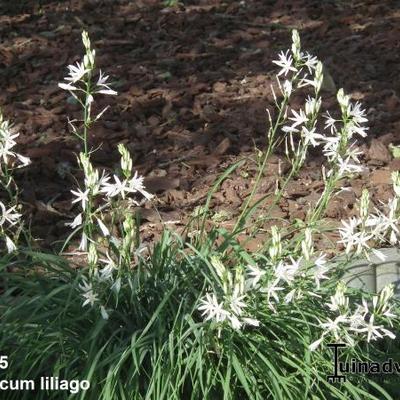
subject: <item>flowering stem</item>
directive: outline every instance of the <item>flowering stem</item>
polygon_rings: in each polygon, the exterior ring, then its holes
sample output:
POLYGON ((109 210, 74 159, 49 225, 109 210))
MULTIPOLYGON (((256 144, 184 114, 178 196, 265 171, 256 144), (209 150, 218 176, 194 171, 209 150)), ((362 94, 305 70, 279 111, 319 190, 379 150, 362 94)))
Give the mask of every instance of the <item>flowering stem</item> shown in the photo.
POLYGON ((279 109, 279 113, 276 121, 274 126, 270 130, 268 137, 269 142, 268 147, 264 155, 262 163, 257 175, 255 183, 253 186, 251 193, 246 200, 242 211, 234 227, 233 232, 236 232, 238 228, 242 226, 250 203, 252 200, 259 186, 260 181, 264 173, 265 168, 268 160, 276 145, 276 143, 274 140, 278 127, 280 126, 283 115, 288 102, 287 96, 285 96, 283 100, 279 109))

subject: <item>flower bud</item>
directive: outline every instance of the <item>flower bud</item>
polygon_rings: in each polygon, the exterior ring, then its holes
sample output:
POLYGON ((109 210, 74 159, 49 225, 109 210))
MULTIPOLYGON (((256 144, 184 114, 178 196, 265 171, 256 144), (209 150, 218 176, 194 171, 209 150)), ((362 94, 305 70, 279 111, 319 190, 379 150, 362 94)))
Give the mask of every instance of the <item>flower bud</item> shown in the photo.
POLYGON ((210 259, 211 264, 219 277, 219 278, 223 279, 227 272, 225 267, 219 258, 215 256, 211 256, 211 261, 210 259))
POLYGON ((98 260, 98 256, 96 248, 96 246, 92 243, 89 244, 88 258, 88 262, 91 267, 93 267, 97 265, 98 260))
POLYGON ((292 32, 292 52, 293 56, 296 61, 301 59, 301 51, 300 53, 301 48, 300 37, 298 31, 295 29, 293 29, 292 32))
POLYGON ((305 236, 304 240, 301 243, 302 253, 304 258, 308 261, 311 257, 314 251, 313 244, 312 234, 311 229, 307 228, 306 228, 304 232, 305 236))
POLYGON ((344 114, 345 117, 347 114, 349 102, 349 96, 344 94, 344 90, 342 88, 338 90, 337 95, 337 99, 341 108, 342 114, 344 114))
POLYGON ((269 254, 271 258, 272 261, 276 261, 281 255, 282 251, 281 238, 281 236, 277 227, 272 225, 271 229, 272 243, 270 247, 269 248, 269 254))
POLYGON ((360 201, 360 216, 363 221, 365 221, 367 218, 369 213, 368 213, 370 201, 369 193, 367 189, 363 189, 362 194, 360 201))
POLYGON ((315 84, 316 92, 319 92, 321 88, 323 81, 324 78, 323 73, 323 64, 319 61, 317 64, 315 72, 315 84))
POLYGON ((129 152, 125 146, 122 143, 118 145, 118 150, 121 155, 121 168, 125 178, 129 179, 131 175, 132 167, 132 160, 130 155, 129 152))
POLYGON ((382 290, 379 297, 379 304, 385 308, 386 307, 388 302, 394 295, 394 285, 392 284, 387 284, 382 290))

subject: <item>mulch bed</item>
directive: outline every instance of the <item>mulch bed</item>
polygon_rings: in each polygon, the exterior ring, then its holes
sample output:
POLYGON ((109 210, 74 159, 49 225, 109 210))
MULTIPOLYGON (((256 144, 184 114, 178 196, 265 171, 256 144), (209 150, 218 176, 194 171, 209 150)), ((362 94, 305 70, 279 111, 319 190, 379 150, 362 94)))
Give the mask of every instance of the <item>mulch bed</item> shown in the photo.
MULTIPOLYGON (((14 121, 19 132, 20 152, 33 158, 33 165, 18 176, 23 201, 32 218, 33 233, 47 245, 63 238, 67 233, 65 225, 77 212, 71 203, 71 190, 75 187, 77 143, 68 130, 67 117, 79 117, 79 110, 57 86, 66 74, 66 67, 82 56, 81 31, 87 28, 97 52, 97 65, 113 78, 119 96, 99 98, 99 107, 109 104, 110 108, 93 130, 90 140, 93 147, 102 146, 93 159, 97 167, 112 169, 119 161, 117 143, 124 142, 132 152, 136 169, 145 176, 148 190, 158 195, 155 204, 164 222, 174 229, 182 229, 195 207, 203 204, 211 183, 233 162, 246 157, 245 165, 225 181, 212 200, 212 209, 217 215, 212 222, 229 228, 250 190, 255 171, 255 147, 263 148, 267 126, 266 108, 273 109, 270 87, 277 69, 272 62, 279 50, 289 48, 291 28, 298 28, 304 48, 324 62, 337 88, 343 87, 354 99, 362 102, 368 113, 370 130, 368 139, 361 143, 366 171, 346 184, 354 189, 333 199, 327 213, 328 220, 334 222, 355 214, 355 201, 364 186, 370 189, 376 202, 391 197, 390 172, 400 168, 400 160, 393 159, 388 146, 400 143, 400 10, 398 1, 269 0, 219 1, 184 1, 183 5, 167 8, 159 1, 110 0, 27 1, 2 1, 0 7, 0 105, 6 117, 14 121)), ((287 219, 304 218, 308 208, 321 191, 320 155, 316 152, 311 155, 299 177, 289 186, 279 206, 272 210, 273 217, 287 219)), ((283 154, 276 154, 268 165, 258 196, 274 192, 277 173, 286 167, 283 154)), ((144 239, 150 242, 159 235, 162 225, 158 213, 148 205, 141 207, 144 239)), ((259 234, 246 245, 255 250, 263 241, 263 235, 259 234)), ((324 93, 325 105, 334 104, 333 90, 324 93)))

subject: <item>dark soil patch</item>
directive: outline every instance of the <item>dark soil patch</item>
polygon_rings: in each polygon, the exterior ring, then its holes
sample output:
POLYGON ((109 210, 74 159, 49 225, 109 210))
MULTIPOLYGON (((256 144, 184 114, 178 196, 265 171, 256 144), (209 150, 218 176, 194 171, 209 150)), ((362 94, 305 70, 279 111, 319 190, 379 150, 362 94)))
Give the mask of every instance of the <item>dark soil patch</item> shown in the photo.
MULTIPOLYGON (((334 79, 337 88, 342 87, 355 99, 363 101, 370 120, 370 136, 361 146, 365 153, 366 173, 349 182, 355 191, 333 201, 327 213, 332 222, 354 214, 355 199, 364 187, 371 188, 375 201, 390 197, 390 171, 399 169, 399 161, 392 158, 387 146, 400 143, 400 11, 398 1, 307 1, 303 0, 189 1, 175 8, 163 8, 160 1, 82 0, 37 2, 26 0, 20 3, 3 1, 0 7, 0 104, 5 115, 16 123, 20 135, 21 153, 33 158, 33 165, 18 178, 23 190, 22 198, 32 215, 36 234, 50 243, 66 235, 65 225, 76 213, 70 202, 78 147, 68 130, 67 117, 77 117, 79 109, 67 102, 67 95, 56 86, 66 74, 66 67, 82 55, 81 30, 87 28, 98 55, 97 64, 114 78, 119 97, 100 99, 100 106, 110 104, 110 109, 92 133, 91 144, 102 148, 94 158, 97 167, 112 168, 118 161, 117 144, 122 141, 131 149, 137 169, 146 176, 148 189, 157 195, 156 206, 165 222, 178 228, 183 226, 195 207, 202 204, 212 182, 228 165, 243 157, 249 158, 243 168, 225 182, 213 199, 212 208, 221 218, 216 222, 230 227, 252 185, 254 147, 263 148, 266 129, 266 107, 272 108, 272 96, 269 88, 276 70, 272 62, 278 51, 290 46, 290 29, 299 28, 304 48, 321 58, 334 79)), ((287 193, 273 213, 276 218, 302 218, 321 190, 320 160, 315 153, 297 180, 288 188, 287 193)), ((157 213, 143 208, 143 231, 147 240, 151 240, 160 233, 161 224, 157 213)), ((259 195, 272 193, 282 157, 278 155, 269 164, 259 195)), ((264 240, 259 234, 252 245, 256 248, 264 240)), ((325 97, 328 105, 334 96, 328 92, 325 97)))

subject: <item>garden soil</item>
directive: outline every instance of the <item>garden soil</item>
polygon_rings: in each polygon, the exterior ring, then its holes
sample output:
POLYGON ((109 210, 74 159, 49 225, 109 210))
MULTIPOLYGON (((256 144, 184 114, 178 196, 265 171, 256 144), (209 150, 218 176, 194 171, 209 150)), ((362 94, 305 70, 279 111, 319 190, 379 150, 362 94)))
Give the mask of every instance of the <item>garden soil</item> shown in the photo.
MULTIPOLYGON (((67 73, 66 66, 79 60, 82 54, 81 31, 87 29, 97 53, 97 65, 110 76, 119 95, 100 97, 96 107, 111 106, 91 132, 90 145, 99 150, 92 155, 95 166, 111 171, 118 165, 117 143, 125 143, 133 155, 135 169, 145 176, 148 190, 157 195, 153 204, 140 205, 142 239, 149 244, 158 238, 164 225, 180 232, 197 207, 203 205, 211 185, 227 167, 244 158, 244 164, 224 182, 212 197, 209 223, 230 229, 254 183, 258 150, 264 149, 267 127, 267 108, 273 113, 273 98, 270 85, 275 83, 276 66, 272 62, 280 50, 289 48, 292 28, 300 30, 303 48, 323 61, 329 78, 323 92, 324 108, 335 110, 335 90, 341 87, 366 108, 369 120, 369 136, 361 141, 363 173, 340 184, 348 189, 332 199, 326 214, 326 224, 334 224, 357 213, 356 200, 365 186, 370 190, 375 203, 391 198, 390 173, 400 168, 400 159, 392 158, 391 145, 400 145, 400 5, 398 1, 300 0, 187 1, 168 8, 161 1, 83 0, 59 1, 2 1, 0 7, 0 107, 19 132, 19 152, 32 158, 32 165, 17 175, 25 210, 32 218, 33 233, 41 245, 52 246, 70 233, 65 225, 79 212, 71 202, 71 192, 80 178, 75 157, 80 147, 68 128, 68 119, 79 118, 79 107, 57 85, 67 73)), ((289 167, 281 148, 268 164, 256 198, 271 194, 254 218, 258 223, 258 232, 250 235, 245 245, 251 250, 259 249, 270 226, 303 219, 322 192, 321 167, 323 160, 319 151, 312 151, 302 172, 287 188, 279 204, 270 210, 271 219, 262 218, 269 208, 279 178, 289 167)), ((337 238, 331 234, 320 238, 320 245, 328 248, 336 245, 337 238)), ((302 104, 303 97, 299 95, 290 104, 295 108, 302 104)))

